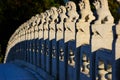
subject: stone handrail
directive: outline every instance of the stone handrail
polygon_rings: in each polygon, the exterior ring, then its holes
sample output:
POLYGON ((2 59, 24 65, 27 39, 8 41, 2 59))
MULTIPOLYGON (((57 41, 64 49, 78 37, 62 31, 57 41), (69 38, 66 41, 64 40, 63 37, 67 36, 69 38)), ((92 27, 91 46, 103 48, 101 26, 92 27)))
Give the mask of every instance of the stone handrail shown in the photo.
POLYGON ((21 60, 36 66, 43 69, 44 72, 48 73, 52 76, 54 76, 54 79, 57 80, 59 77, 59 80, 118 80, 120 79, 118 75, 120 71, 116 69, 120 66, 120 44, 119 46, 120 42, 119 36, 120 32, 120 20, 119 23, 114 23, 114 18, 113 18, 109 9, 108 2, 107 0, 95 0, 94 5, 96 9, 96 12, 97 16, 92 15, 94 14, 91 10, 89 0, 83 0, 78 4, 81 12, 77 12, 75 3, 71 1, 67 2, 65 6, 62 6, 62 4, 59 8, 53 7, 51 7, 50 10, 46 10, 45 12, 38 14, 37 14, 27 21, 20 26, 18 28, 12 35, 9 40, 8 43, 5 56, 4 63, 11 62, 17 60, 21 60), (62 68, 64 73, 61 73, 62 68))

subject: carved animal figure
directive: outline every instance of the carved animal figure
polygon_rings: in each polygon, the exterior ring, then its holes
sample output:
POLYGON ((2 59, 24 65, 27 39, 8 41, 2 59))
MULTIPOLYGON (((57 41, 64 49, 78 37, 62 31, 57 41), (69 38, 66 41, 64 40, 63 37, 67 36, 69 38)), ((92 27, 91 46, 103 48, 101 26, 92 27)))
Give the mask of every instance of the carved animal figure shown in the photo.
POLYGON ((67 14, 67 15, 69 19, 66 19, 72 22, 76 22, 76 20, 77 20, 79 16, 77 12, 76 11, 76 6, 74 2, 70 1, 67 3, 66 4, 66 10, 68 11, 67 14), (74 13, 74 14, 73 15, 73 13, 74 13))
POLYGON ((57 11, 58 11, 58 17, 57 30, 59 32, 63 32, 64 30, 64 25, 63 27, 64 21, 67 17, 66 14, 66 10, 65 6, 60 6, 57 11))
POLYGON ((50 19, 51 17, 51 22, 56 22, 56 20, 58 16, 57 8, 55 7, 51 7, 50 13, 51 13, 50 19))
POLYGON ((79 5, 80 9, 80 13, 81 17, 79 20, 79 21, 86 22, 90 22, 96 18, 94 17, 92 12, 90 6, 89 0, 83 0, 81 1, 80 1, 79 5))
POLYGON ((95 24, 99 24, 112 23, 114 22, 114 19, 111 14, 108 7, 108 1, 106 0, 97 0, 92 4, 95 6, 97 15, 98 15, 98 19, 96 20, 95 24))
POLYGON ((66 14, 65 16, 66 12, 66 8, 64 6, 60 6, 58 10, 59 15, 58 15, 60 23, 63 23, 65 18, 67 18, 66 14))

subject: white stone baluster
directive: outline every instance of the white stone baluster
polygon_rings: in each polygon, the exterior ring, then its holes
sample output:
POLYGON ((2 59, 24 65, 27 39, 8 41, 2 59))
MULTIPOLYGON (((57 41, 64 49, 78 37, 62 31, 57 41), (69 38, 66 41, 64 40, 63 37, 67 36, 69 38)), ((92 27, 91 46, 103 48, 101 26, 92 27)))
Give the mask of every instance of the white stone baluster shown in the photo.
POLYGON ((64 28, 64 24, 63 26, 65 18, 67 18, 66 13, 66 8, 64 6, 60 6, 58 10, 59 16, 59 24, 58 22, 56 29, 57 27, 56 40, 57 41, 64 39, 63 38, 64 28))
POLYGON ((90 63, 88 57, 85 53, 83 53, 82 58, 82 59, 81 72, 82 72, 88 76, 89 78, 90 74, 88 73, 90 72, 89 68, 90 70, 90 63))
POLYGON ((50 12, 51 15, 50 16, 51 20, 49 26, 49 39, 51 42, 52 49, 51 47, 52 51, 52 57, 54 57, 55 59, 56 55, 56 47, 54 46, 56 46, 54 42, 53 44, 53 40, 55 40, 56 32, 56 27, 58 14, 57 9, 56 7, 51 7, 50 12))
MULTIPOLYGON (((66 7, 67 13, 66 12, 67 18, 65 20, 65 24, 64 22, 65 26, 64 38, 64 42, 67 43, 70 41, 71 43, 75 42, 75 36, 76 32, 75 28, 75 24, 79 16, 76 10, 76 6, 74 2, 70 1, 66 3, 66 7)), ((69 52, 64 54, 68 54, 68 64, 73 66, 76 64, 74 63, 74 65, 70 62, 74 62, 74 61, 74 59, 70 59, 75 56, 75 51, 72 50, 72 54, 71 56, 71 51, 70 48, 67 48, 67 47, 66 48, 68 51, 69 52)), ((70 45, 69 44, 65 46, 70 46, 72 45, 70 45)), ((74 48, 71 48, 72 49, 74 49, 75 46, 72 46, 74 48)))
POLYGON ((60 48, 60 55, 59 59, 62 61, 64 61, 64 52, 62 48, 60 48))
POLYGON ((45 18, 44 13, 41 13, 40 16, 40 23, 38 27, 39 29, 39 40, 43 38, 43 25, 45 21, 45 18))
POLYGON ((90 44, 90 21, 91 23, 93 19, 94 21, 95 17, 94 18, 93 14, 91 10, 89 0, 82 0, 81 2, 80 0, 79 6, 80 10, 80 14, 81 16, 77 23, 76 24, 77 33, 76 36, 76 47, 80 47, 81 45, 90 44))
POLYGON ((38 31, 38 25, 40 21, 39 16, 39 15, 38 13, 35 17, 35 23, 36 23, 34 27, 35 27, 35 31, 34 36, 35 39, 38 39, 39 36, 38 31))
POLYGON ((69 57, 70 55, 68 62, 68 64, 71 64, 69 65, 74 66, 75 64, 75 59, 74 61, 75 57, 75 56, 71 48, 69 51, 69 57))
POLYGON ((48 26, 50 19, 50 14, 48 9, 44 14, 45 18, 45 22, 43 26, 44 32, 44 40, 48 39, 48 30, 49 30, 48 26))
POLYGON ((103 61, 99 61, 98 68, 98 80, 107 80, 105 77, 105 76, 107 72, 106 70, 105 72, 105 66, 103 61))
POLYGON ((44 34, 43 32, 44 36, 43 39, 45 40, 46 44, 44 44, 44 48, 46 49, 45 55, 48 55, 47 49, 48 51, 49 49, 47 42, 49 38, 49 33, 48 35, 49 31, 49 27, 50 17, 50 10, 46 10, 46 12, 44 14, 45 18, 45 22, 43 26, 44 32, 43 30, 44 34))
POLYGON ((57 8, 55 7, 51 7, 50 12, 50 16, 51 20, 49 26, 50 31, 49 32, 49 40, 51 40, 55 39, 56 26, 57 18, 58 17, 57 8))
POLYGON ((107 72, 109 73, 106 74, 107 80, 112 80, 112 65, 111 64, 107 64, 107 72))
MULTIPOLYGON (((66 13, 66 8, 64 6, 60 6, 58 10, 58 15, 59 13, 58 17, 59 23, 57 23, 57 28, 56 26, 57 31, 56 36, 56 40, 57 42, 61 40, 63 41, 64 37, 64 19, 67 18, 66 13)), ((59 45, 59 51, 58 49, 59 53, 60 56, 59 57, 59 60, 64 61, 64 51, 62 47, 60 46, 60 42, 59 45)))
POLYGON ((96 12, 98 16, 98 18, 92 26, 92 31, 93 33, 91 42, 92 44, 92 52, 93 52, 101 48, 108 49, 108 50, 112 50, 113 35, 112 28, 114 25, 114 20, 109 10, 108 5, 108 1, 106 0, 98 0, 93 3, 96 9, 96 12))
POLYGON ((65 23, 65 37, 64 41, 67 42, 73 40, 75 40, 75 23, 79 16, 76 10, 76 6, 74 2, 70 1, 67 3, 66 3, 67 17, 65 23), (73 15, 73 13, 74 13, 74 14, 73 15))

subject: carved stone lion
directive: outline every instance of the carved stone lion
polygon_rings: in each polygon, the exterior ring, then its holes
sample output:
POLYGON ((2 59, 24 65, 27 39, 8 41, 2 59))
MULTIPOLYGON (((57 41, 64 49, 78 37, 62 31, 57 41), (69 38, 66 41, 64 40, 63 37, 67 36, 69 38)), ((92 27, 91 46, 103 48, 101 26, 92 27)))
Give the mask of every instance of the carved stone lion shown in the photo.
POLYGON ((70 1, 66 3, 66 5, 67 15, 69 19, 66 19, 72 22, 76 22, 76 20, 77 20, 79 16, 77 12, 76 11, 76 6, 74 2, 70 1))
POLYGON ((50 14, 51 22, 55 22, 58 16, 57 9, 56 7, 51 7, 50 12, 51 16, 50 14))
POLYGON ((112 23, 114 22, 114 19, 110 12, 109 8, 108 7, 108 1, 106 0, 97 0, 92 4, 95 6, 97 15, 98 15, 98 18, 96 22, 95 23, 95 24, 99 24, 112 23))
POLYGON ((90 22, 96 18, 94 17, 92 12, 90 6, 89 0, 83 0, 81 1, 80 1, 79 5, 80 9, 80 13, 81 17, 79 21, 86 22, 90 22))

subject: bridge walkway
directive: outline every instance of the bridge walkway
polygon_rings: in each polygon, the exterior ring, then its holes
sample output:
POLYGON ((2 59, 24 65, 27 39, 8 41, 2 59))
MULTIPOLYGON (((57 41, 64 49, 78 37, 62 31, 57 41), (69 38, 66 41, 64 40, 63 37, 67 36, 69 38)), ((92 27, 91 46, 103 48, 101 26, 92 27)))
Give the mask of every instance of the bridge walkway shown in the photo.
POLYGON ((41 78, 36 76, 36 74, 29 70, 27 70, 25 66, 18 66, 12 63, 9 63, 5 64, 0 64, 0 80, 44 80, 41 78))

